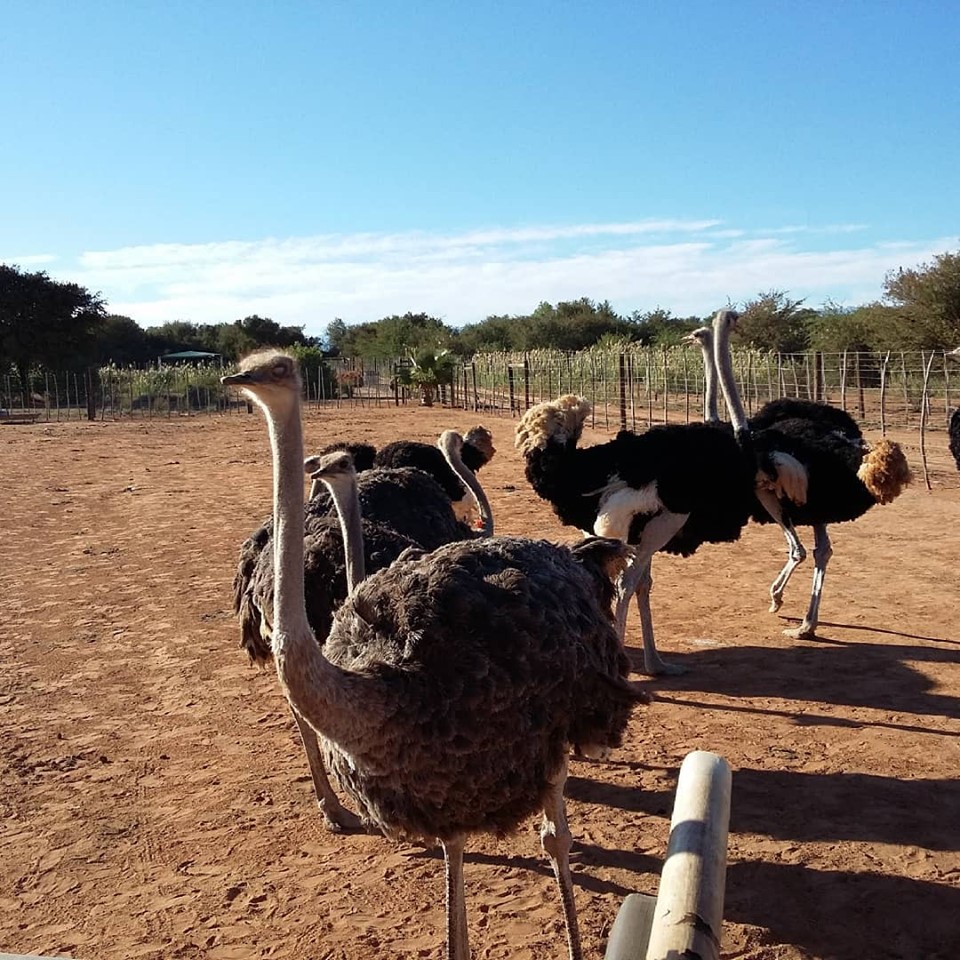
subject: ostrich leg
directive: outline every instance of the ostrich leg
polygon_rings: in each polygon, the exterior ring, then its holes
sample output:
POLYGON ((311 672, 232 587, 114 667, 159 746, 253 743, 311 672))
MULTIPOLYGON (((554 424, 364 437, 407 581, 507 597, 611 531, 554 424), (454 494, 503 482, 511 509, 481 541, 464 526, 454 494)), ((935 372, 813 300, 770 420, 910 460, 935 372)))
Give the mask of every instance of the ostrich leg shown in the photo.
POLYGON ((791 522, 784 520, 781 506, 775 494, 768 490, 758 489, 756 493, 757 499, 780 528, 788 544, 788 560, 770 587, 771 604, 769 608, 770 612, 777 612, 782 604, 783 593, 789 580, 797 566, 805 560, 806 552, 791 522))
MULTIPOLYGON (((687 521, 689 514, 677 514, 663 511, 649 521, 643 529, 634 560, 621 575, 616 613, 617 631, 623 643, 630 598, 636 596, 641 618, 641 624, 644 653, 644 672, 650 675, 679 675, 686 672, 686 668, 663 661, 656 648, 649 599, 652 584, 651 565, 653 555, 669 542, 687 521)), ((620 539, 626 540, 627 530, 620 539)))
POLYGON ((463 877, 463 860, 465 837, 461 835, 442 843, 445 862, 446 892, 447 960, 470 960, 470 956, 463 877))
POLYGON ((563 766, 551 783, 544 802, 541 835, 541 847, 550 860, 560 893, 567 935, 569 960, 581 960, 582 954, 573 889, 573 884, 569 864, 569 854, 572 843, 572 838, 566 819, 563 791, 567 776, 567 764, 565 759, 563 766))
POLYGON ((363 826, 359 818, 342 805, 333 790, 327 777, 320 753, 316 733, 291 704, 291 711, 296 722, 308 761, 317 803, 324 820, 325 826, 332 832, 363 832, 363 826))
POLYGON ((823 584, 827 565, 833 553, 831 544, 825 524, 815 524, 814 529, 814 562, 815 562, 812 591, 808 610, 800 627, 783 630, 784 635, 799 639, 810 639, 815 637, 818 620, 823 584))

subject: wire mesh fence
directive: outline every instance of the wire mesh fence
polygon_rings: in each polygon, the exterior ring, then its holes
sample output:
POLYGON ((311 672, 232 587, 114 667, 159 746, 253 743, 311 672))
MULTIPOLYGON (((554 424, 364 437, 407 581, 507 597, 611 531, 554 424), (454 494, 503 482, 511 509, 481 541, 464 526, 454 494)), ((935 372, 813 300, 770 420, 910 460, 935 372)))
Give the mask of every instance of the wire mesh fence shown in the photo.
MULTIPOLYGON (((586 396, 593 404, 591 426, 606 430, 627 429, 639 431, 660 423, 701 420, 704 400, 704 369, 698 349, 630 346, 613 349, 592 348, 574 353, 545 350, 516 353, 481 353, 455 367, 451 381, 436 388, 437 404, 496 416, 515 417, 534 404, 568 392, 586 396)), ((833 404, 849 412, 867 431, 914 434, 937 468, 955 469, 946 447, 946 430, 951 411, 960 404, 960 363, 943 351, 907 352, 903 351, 781 354, 739 349, 734 354, 735 373, 748 414, 776 397, 804 398, 833 404)), ((177 365, 139 369, 110 366, 73 372, 35 370, 23 378, 11 369, 0 378, 0 422, 50 420, 172 417, 252 412, 250 405, 219 384, 223 368, 207 365, 177 365)), ((305 400, 310 404, 388 408, 424 402, 422 390, 402 383, 401 371, 405 361, 362 358, 329 358, 304 373, 305 400)))

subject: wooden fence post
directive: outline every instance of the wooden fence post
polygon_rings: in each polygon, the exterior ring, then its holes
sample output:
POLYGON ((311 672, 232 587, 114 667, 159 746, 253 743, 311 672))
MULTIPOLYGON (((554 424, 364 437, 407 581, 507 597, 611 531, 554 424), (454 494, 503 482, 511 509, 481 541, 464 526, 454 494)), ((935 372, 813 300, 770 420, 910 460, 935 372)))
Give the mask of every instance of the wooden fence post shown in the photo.
POLYGON ((885 436, 886 431, 885 424, 885 402, 886 380, 887 368, 890 357, 890 351, 887 352, 881 364, 880 377, 880 415, 881 435, 885 436))
MULTIPOLYGON (((932 489, 929 476, 926 456, 925 433, 928 406, 929 402, 928 391, 929 378, 936 351, 931 351, 930 358, 924 365, 921 399, 920 422, 920 446, 925 485, 928 491, 932 489)), ((923 363, 923 354, 921 350, 921 358, 923 363)))
POLYGON ((626 430, 627 426, 626 395, 626 365, 624 352, 620 352, 618 359, 619 391, 620 430, 626 430))

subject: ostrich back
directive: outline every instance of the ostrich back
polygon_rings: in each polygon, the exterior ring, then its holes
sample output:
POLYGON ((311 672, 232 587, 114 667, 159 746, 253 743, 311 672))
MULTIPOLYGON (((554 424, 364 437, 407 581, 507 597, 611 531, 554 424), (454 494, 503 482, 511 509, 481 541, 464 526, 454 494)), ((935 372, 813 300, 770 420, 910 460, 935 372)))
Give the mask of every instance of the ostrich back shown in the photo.
POLYGON ((395 468, 415 468, 428 474, 437 482, 451 501, 459 501, 469 494, 467 488, 453 470, 437 446, 417 441, 399 440, 390 443, 379 449, 375 458, 375 466, 395 468))
MULTIPOLYGON (((751 478, 732 432, 707 424, 657 426, 639 435, 622 430, 613 441, 579 450, 572 439, 563 444, 552 440, 526 454, 525 476, 541 498, 550 502, 561 521, 584 530, 592 530, 599 510, 602 490, 617 479, 636 490, 656 482, 658 498, 669 511, 691 515, 684 527, 663 549, 668 552, 690 555, 704 542, 728 542, 737 540, 752 510, 751 478)), ((629 542, 637 542, 651 515, 636 515, 630 529, 629 542)))
MULTIPOLYGON (((796 458, 806 469, 808 478, 807 502, 801 506, 782 500, 785 517, 795 524, 804 525, 837 523, 856 519, 877 503, 857 473, 857 469, 862 459, 862 447, 854 449, 848 440, 835 431, 824 432, 816 422, 800 419, 788 419, 778 422, 775 427, 754 434, 752 440, 758 464, 768 472, 775 473, 771 455, 776 451, 787 453, 796 458)), ((768 513, 757 504, 752 517, 760 523, 771 522, 768 513)))
POLYGON ((327 445, 317 452, 316 457, 343 450, 350 453, 353 459, 354 467, 358 474, 373 467, 377 451, 373 445, 365 443, 334 443, 327 445))
MULTIPOLYGON (((357 483, 362 515, 385 525, 416 542, 423 549, 429 551, 445 543, 473 537, 472 530, 455 518, 450 499, 433 477, 421 470, 410 467, 398 468, 376 468, 359 475, 357 483)), ((308 528, 312 518, 335 515, 335 507, 328 491, 323 491, 307 504, 308 528)))
MULTIPOLYGON (((398 562, 365 581, 335 617, 324 656, 359 679, 357 734, 347 752, 325 741, 326 760, 344 789, 352 795, 366 818, 387 834, 442 839, 473 831, 507 832, 541 807, 550 780, 557 774, 571 745, 618 746, 639 695, 626 684, 627 662, 614 630, 609 602, 598 585, 604 574, 584 567, 597 561, 588 551, 578 559, 571 550, 543 542, 508 537, 450 544, 427 556, 398 562)), ((603 541, 611 551, 623 549, 617 541, 603 541)))
MULTIPOLYGON (((358 475, 357 482, 365 535, 364 548, 367 572, 374 572, 391 563, 404 549, 413 546, 427 552, 454 540, 468 539, 474 536, 467 526, 457 521, 447 496, 433 479, 417 469, 373 469, 358 475)), ((325 637, 329 629, 330 615, 346 595, 344 553, 338 518, 329 492, 325 490, 308 502, 305 508, 305 569, 308 616, 317 637, 325 637)), ((234 609, 241 625, 241 645, 255 661, 270 659, 269 627, 262 614, 272 615, 273 593, 273 517, 267 519, 242 545, 234 578, 234 609)))
POLYGON ((960 469, 960 407, 952 412, 949 427, 949 448, 959 471, 960 469))
POLYGON ((758 413, 749 420, 749 429, 754 432, 767 429, 787 420, 801 419, 819 425, 821 433, 837 432, 851 440, 862 440, 862 431, 854 419, 843 410, 824 403, 796 398, 779 398, 763 405, 758 413))
MULTIPOLYGON (((304 538, 304 579, 306 610, 309 624, 321 645, 330 629, 334 612, 347 597, 345 553, 341 527, 337 516, 315 519, 304 538)), ((263 663, 272 658, 271 642, 275 579, 273 549, 263 549, 259 553, 235 604, 241 627, 241 645, 253 660, 263 663)), ((386 567, 397 559, 404 550, 418 547, 413 541, 382 525, 363 518, 365 569, 371 573, 386 567)))

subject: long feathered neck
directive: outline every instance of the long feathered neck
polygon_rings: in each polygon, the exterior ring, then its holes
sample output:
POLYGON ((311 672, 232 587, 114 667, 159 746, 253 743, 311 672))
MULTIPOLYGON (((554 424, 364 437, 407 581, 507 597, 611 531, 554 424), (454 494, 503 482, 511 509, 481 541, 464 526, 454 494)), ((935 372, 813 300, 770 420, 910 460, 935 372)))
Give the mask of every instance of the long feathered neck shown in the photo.
POLYGON ((721 388, 735 433, 740 435, 749 431, 745 412, 736 383, 729 342, 729 325, 720 312, 715 318, 713 326, 714 355, 721 388))
POLYGON ((717 382, 712 334, 698 342, 702 353, 704 366, 704 421, 710 423, 718 423, 720 420, 718 407, 717 382))
POLYGON ((274 558, 275 564, 274 633, 293 638, 306 637, 313 641, 305 610, 304 577, 303 474, 302 470, 303 444, 299 402, 282 411, 266 408, 274 468, 274 558))
POLYGON ((303 449, 298 398, 287 411, 277 412, 265 408, 269 424, 274 466, 275 619, 272 642, 274 658, 282 688, 295 709, 319 733, 349 750, 361 750, 368 727, 358 723, 358 717, 371 715, 383 707, 382 691, 377 684, 332 664, 324 657, 307 620, 304 599, 304 568, 303 449))
POLYGON ((359 496, 355 472, 351 471, 335 480, 327 482, 340 522, 344 545, 348 593, 352 594, 366 576, 364 550, 364 543, 359 496))
POLYGON ((456 445, 443 438, 439 444, 440 449, 451 468, 461 480, 471 491, 477 502, 485 536, 492 536, 494 531, 494 525, 490 503, 475 473, 464 462, 456 445))

